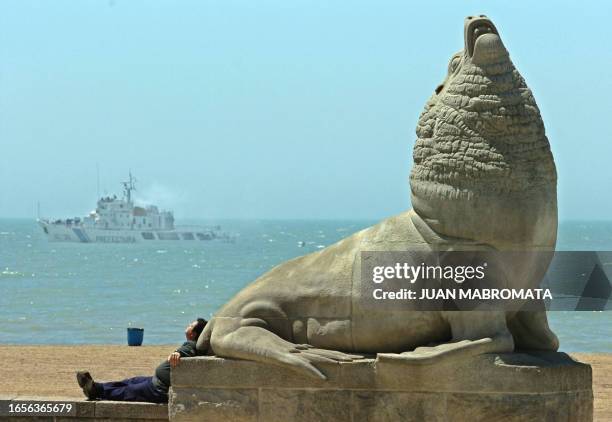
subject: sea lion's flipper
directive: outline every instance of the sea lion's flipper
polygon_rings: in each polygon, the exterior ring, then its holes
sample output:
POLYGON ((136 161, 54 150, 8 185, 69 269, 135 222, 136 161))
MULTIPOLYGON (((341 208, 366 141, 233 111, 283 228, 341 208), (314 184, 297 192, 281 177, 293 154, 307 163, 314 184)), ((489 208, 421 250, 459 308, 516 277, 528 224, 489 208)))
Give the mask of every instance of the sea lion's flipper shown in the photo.
POLYGON ((459 360, 487 353, 502 353, 511 352, 515 349, 513 339, 506 325, 505 314, 501 312, 484 312, 474 311, 466 312, 456 311, 454 312, 445 312, 445 316, 450 324, 453 337, 452 341, 434 346, 428 346, 418 347, 414 350, 397 354, 378 354, 379 361, 399 360, 413 364, 431 364, 449 360, 459 360))
POLYGON ((558 351, 559 341, 557 337, 548 326, 547 316, 544 310, 539 311, 520 311, 513 315, 508 317, 508 326, 513 336, 517 349, 530 350, 558 351))
POLYGON ((312 363, 317 362, 324 362, 337 363, 341 361, 351 361, 362 356, 346 354, 341 352, 315 348, 312 346, 303 344, 297 345, 283 339, 274 333, 260 326, 245 326, 236 318, 222 318, 217 320, 211 339, 211 348, 217 356, 250 360, 288 367, 301 373, 315 378, 326 379, 326 376, 312 363))
POLYGON ((442 360, 462 360, 474 356, 487 353, 500 352, 512 352, 511 348, 498 347, 505 341, 500 342, 497 338, 484 338, 476 340, 464 340, 433 346, 428 346, 418 347, 413 351, 396 354, 378 354, 379 361, 399 360, 413 364, 431 364, 440 362, 442 360))
POLYGON ((324 349, 316 348, 313 346, 306 344, 297 344, 299 345, 294 345, 296 349, 300 350, 302 354, 308 355, 312 355, 319 358, 324 358, 328 361, 337 362, 349 362, 358 359, 363 359, 364 355, 350 354, 333 350, 324 349))

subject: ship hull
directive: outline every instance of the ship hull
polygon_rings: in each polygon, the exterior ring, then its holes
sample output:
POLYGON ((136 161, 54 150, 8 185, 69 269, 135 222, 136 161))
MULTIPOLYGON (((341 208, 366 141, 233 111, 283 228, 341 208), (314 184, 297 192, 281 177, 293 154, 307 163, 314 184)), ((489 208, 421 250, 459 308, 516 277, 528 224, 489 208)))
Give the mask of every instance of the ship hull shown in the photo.
POLYGON ((209 231, 195 228, 190 228, 170 230, 118 230, 93 228, 74 225, 56 224, 38 221, 50 242, 96 243, 142 243, 172 241, 185 241, 183 242, 212 240, 216 238, 215 234, 209 231))

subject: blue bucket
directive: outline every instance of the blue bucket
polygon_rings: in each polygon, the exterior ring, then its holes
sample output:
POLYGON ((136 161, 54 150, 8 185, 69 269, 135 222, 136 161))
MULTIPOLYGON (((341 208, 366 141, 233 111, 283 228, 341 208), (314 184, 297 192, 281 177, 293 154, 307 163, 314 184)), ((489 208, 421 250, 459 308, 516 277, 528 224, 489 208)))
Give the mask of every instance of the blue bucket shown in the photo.
POLYGON ((127 328, 127 335, 128 345, 131 346, 141 346, 143 342, 144 330, 143 328, 134 328, 131 327, 127 328))

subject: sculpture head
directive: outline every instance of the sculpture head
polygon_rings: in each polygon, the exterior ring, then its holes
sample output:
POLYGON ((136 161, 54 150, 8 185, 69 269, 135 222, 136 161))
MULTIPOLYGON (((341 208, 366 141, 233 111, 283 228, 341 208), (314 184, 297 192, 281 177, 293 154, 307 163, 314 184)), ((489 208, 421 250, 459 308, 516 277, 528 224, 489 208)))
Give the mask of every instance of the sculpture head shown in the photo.
POLYGON ((531 91, 513 64, 494 24, 484 15, 466 17, 464 29, 464 49, 451 57, 446 78, 428 101, 417 125, 417 139, 414 149, 414 164, 410 178, 412 207, 432 229, 443 235, 475 240, 502 247, 549 247, 555 245, 557 224, 556 189, 556 170, 540 114, 531 91))

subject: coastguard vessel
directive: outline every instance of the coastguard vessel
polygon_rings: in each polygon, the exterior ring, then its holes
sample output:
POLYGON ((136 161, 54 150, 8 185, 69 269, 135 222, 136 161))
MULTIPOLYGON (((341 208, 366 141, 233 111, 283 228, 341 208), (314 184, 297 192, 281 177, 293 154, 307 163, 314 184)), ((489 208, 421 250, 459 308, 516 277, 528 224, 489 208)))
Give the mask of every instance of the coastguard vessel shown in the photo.
POLYGON ((156 205, 142 206, 137 206, 133 203, 132 194, 135 189, 135 180, 130 172, 128 181, 122 182, 124 193, 123 198, 112 196, 103 197, 98 200, 96 209, 83 219, 78 217, 60 220, 37 219, 49 241, 56 242, 108 243, 128 243, 162 241, 203 241, 216 239, 231 240, 230 236, 222 232, 219 226, 208 228, 196 226, 175 226, 172 211, 160 211, 156 205))

